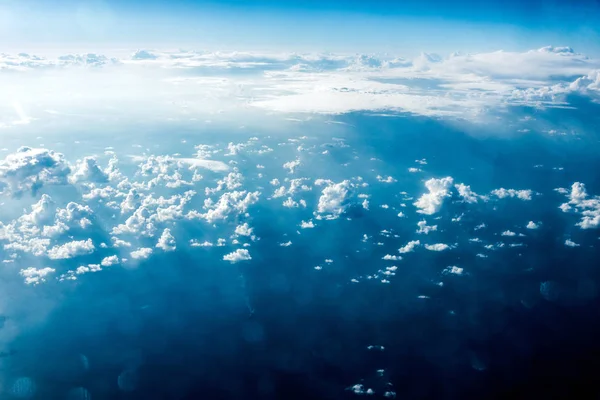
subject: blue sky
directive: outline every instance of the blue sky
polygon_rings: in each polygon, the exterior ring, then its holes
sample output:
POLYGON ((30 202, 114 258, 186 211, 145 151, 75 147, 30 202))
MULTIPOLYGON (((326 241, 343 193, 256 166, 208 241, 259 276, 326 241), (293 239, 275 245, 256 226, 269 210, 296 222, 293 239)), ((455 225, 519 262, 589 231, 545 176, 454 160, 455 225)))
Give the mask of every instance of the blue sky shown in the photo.
POLYGON ((277 1, 273 0, 179 1, 108 0, 104 1, 5 1, 0 1, 0 33, 4 39, 0 43, 1 48, 41 48, 150 47, 171 46, 199 48, 315 50, 375 52, 388 51, 412 55, 421 51, 442 52, 462 51, 473 52, 502 49, 521 50, 550 45, 568 45, 588 54, 599 53, 600 5, 595 1, 565 2, 532 0, 527 2, 462 0, 457 2, 412 0, 397 2, 378 0, 369 1, 305 0, 277 1))

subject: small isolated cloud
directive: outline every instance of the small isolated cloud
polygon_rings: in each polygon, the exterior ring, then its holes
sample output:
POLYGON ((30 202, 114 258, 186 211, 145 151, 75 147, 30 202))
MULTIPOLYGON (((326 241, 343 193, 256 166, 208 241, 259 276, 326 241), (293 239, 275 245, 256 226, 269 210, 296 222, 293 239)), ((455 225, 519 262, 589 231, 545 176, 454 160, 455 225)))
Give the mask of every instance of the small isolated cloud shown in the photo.
POLYGON ((140 249, 131 252, 130 255, 133 259, 145 259, 149 258, 152 254, 154 249, 150 248, 138 248, 140 249))
POLYGON ((433 178, 426 181, 425 185, 429 192, 424 194, 413 204, 419 209, 417 212, 428 215, 436 214, 440 210, 445 198, 451 197, 450 188, 453 182, 453 177, 446 177, 441 179, 437 179, 433 178))
POLYGON ((42 282, 46 282, 46 277, 50 274, 56 272, 56 270, 52 268, 48 267, 37 269, 33 267, 28 267, 30 268, 24 269, 19 272, 21 276, 25 278, 25 283, 29 285, 36 285, 42 282))
POLYGON ((403 259, 401 258, 403 257, 394 255, 387 254, 383 257, 382 258, 383 260, 394 261, 398 261, 403 259))
POLYGON ((72 241, 59 246, 56 246, 48 250, 48 257, 53 260, 64 259, 68 259, 79 256, 91 254, 95 251, 95 247, 91 239, 86 239, 88 240, 72 241))
POLYGON ((352 185, 347 179, 339 183, 332 183, 322 190, 322 194, 319 199, 316 213, 324 215, 326 219, 334 219, 339 217, 344 212, 347 207, 347 199, 349 195, 349 191, 352 185))
POLYGON ((532 190, 527 189, 523 190, 507 189, 501 188, 499 189, 495 189, 490 193, 500 199, 509 198, 519 198, 517 199, 528 201, 532 199, 532 194, 533 194, 532 190))
POLYGON ((253 228, 252 228, 247 224, 249 223, 243 223, 245 224, 238 225, 235 230, 235 234, 242 236, 248 236, 248 237, 253 235, 253 228))
POLYGON ((419 240, 415 240, 413 241, 409 241, 405 246, 401 247, 398 251, 403 254, 404 253, 406 253, 413 252, 415 248, 421 245, 420 241, 419 240))
POLYGON ((578 247, 581 245, 576 243, 570 239, 568 239, 565 241, 565 245, 569 247, 578 247))
POLYGON ((584 183, 576 182, 571 185, 571 190, 568 194, 569 202, 561 204, 560 209, 564 212, 568 212, 574 209, 581 214, 581 220, 576 225, 583 229, 594 229, 600 227, 600 196, 589 196, 584 183))
POLYGON ((536 223, 532 221, 529 221, 525 228, 533 230, 539 229, 540 225, 539 223, 536 223))
POLYGON ((230 253, 223 256, 223 260, 228 261, 232 263, 243 261, 251 260, 252 258, 249 253, 250 252, 246 249, 238 249, 235 251, 230 253))
POLYGON ((516 233, 509 230, 507 230, 503 232, 500 234, 503 236, 511 237, 516 236, 516 233))
POLYGON ((305 229, 314 228, 315 226, 314 222, 311 220, 307 221, 301 221, 300 227, 303 229, 305 229))
POLYGON ((116 265, 119 263, 119 258, 115 255, 111 255, 113 256, 110 256, 103 258, 101 262, 101 266, 107 267, 111 266, 116 265))
POLYGON ((425 247, 427 250, 434 251, 444 251, 450 249, 450 246, 446 244, 442 243, 436 243, 438 244, 427 245, 426 243, 425 247))
POLYGON ((463 273, 463 268, 462 268, 455 266, 449 266, 443 270, 442 274, 446 275, 450 274, 455 275, 462 275, 463 273))
POLYGON ((170 229, 166 228, 165 228, 156 245, 156 248, 159 248, 166 252, 174 251, 176 248, 176 242, 174 237, 171 233, 170 229))
POLYGON ((397 182, 397 180, 391 176, 384 177, 380 175, 379 174, 376 178, 379 182, 386 183, 393 183, 397 182))
POLYGON ((290 161, 283 164, 283 168, 289 170, 289 173, 294 173, 297 168, 298 167, 302 164, 301 163, 300 159, 295 159, 297 160, 290 161))
POLYGON ((418 234, 428 234, 433 231, 437 231, 438 226, 436 225, 427 225, 427 221, 423 220, 417 223, 418 228, 416 232, 418 234))

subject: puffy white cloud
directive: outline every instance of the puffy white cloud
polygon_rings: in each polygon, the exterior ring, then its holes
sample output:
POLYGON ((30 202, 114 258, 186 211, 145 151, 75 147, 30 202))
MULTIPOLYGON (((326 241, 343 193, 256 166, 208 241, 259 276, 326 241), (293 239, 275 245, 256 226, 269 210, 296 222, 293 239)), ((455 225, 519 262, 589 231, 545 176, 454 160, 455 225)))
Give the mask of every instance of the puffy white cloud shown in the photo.
POLYGON ((223 256, 223 260, 228 261, 232 263, 243 261, 251 260, 252 258, 249 253, 250 252, 246 249, 238 249, 235 251, 230 253, 223 256))
POLYGON ((521 190, 509 189, 499 188, 501 189, 496 189, 491 192, 492 194, 500 199, 507 198, 513 198, 515 197, 521 200, 525 200, 527 201, 532 199, 532 194, 533 194, 532 190, 526 189, 528 190, 521 190))
POLYGON ((600 197, 598 196, 590 197, 588 194, 584 184, 579 182, 576 182, 572 184, 571 190, 568 194, 569 199, 569 203, 563 203, 560 207, 563 212, 568 212, 574 207, 581 215, 581 221, 576 225, 583 229, 592 229, 600 227, 600 197))
POLYGON ((95 247, 91 239, 86 240, 72 241, 49 249, 47 254, 50 259, 58 260, 59 259, 68 259, 79 256, 91 254, 95 251, 95 247))
POLYGON ((532 222, 534 221, 529 221, 525 228, 533 230, 540 228, 540 224, 538 223, 532 222))
POLYGON ((239 215, 247 212, 249 206, 258 202, 260 194, 258 191, 252 192, 242 191, 224 192, 216 203, 211 198, 204 200, 204 209, 206 209, 206 213, 200 213, 195 211, 189 212, 185 217, 189 219, 205 219, 208 223, 213 223, 219 220, 225 220, 230 214, 239 215))
POLYGON ((425 248, 428 250, 433 251, 444 251, 450 249, 450 246, 446 244, 442 243, 436 243, 438 244, 433 244, 431 245, 425 244, 425 248))
POLYGON ((63 185, 68 183, 68 176, 71 172, 71 168, 62 154, 49 150, 45 149, 26 147, 21 147, 14 153, 7 155, 5 159, 0 160, 0 191, 4 185, 13 194, 18 195, 26 191, 36 192, 41 187, 48 184, 63 185))
POLYGON ((421 245, 420 241, 419 240, 415 240, 413 241, 409 241, 405 246, 401 247, 398 251, 403 254, 404 253, 408 253, 414 251, 415 248, 421 245))
POLYGON ((152 254, 154 249, 150 248, 140 248, 136 250, 131 252, 130 255, 133 259, 145 259, 149 258, 152 254))
POLYGON ((437 231, 437 225, 427 225, 427 222, 424 220, 417 222, 418 229, 417 229, 416 233, 421 234, 428 234, 433 231, 437 231))
POLYGON ((80 182, 82 181, 88 183, 105 183, 109 181, 108 175, 98 166, 96 157, 85 157, 84 159, 78 162, 72 174, 69 178, 69 182, 74 183, 80 182))
MULTIPOLYGON (((321 191, 322 193, 319 199, 317 209, 318 217, 322 215, 327 219, 334 219, 339 217, 346 209, 348 205, 347 201, 352 185, 350 181, 346 180, 339 183, 331 183, 321 191)), ((316 181, 315 184, 319 185, 316 181)))
POLYGON ((110 256, 103 258, 100 264, 105 267, 107 267, 115 265, 119 263, 119 258, 115 255, 111 255, 113 256, 110 256))
POLYGON ((174 237, 171 233, 170 229, 166 228, 165 228, 158 241, 155 248, 159 248, 166 252, 173 251, 176 249, 176 242, 174 237))
POLYGON ((397 180, 391 176, 384 177, 380 175, 377 175, 376 179, 380 182, 385 183, 393 183, 397 182, 397 180))
POLYGON ((569 247, 579 247, 580 245, 569 239, 566 239, 565 241, 565 245, 569 247))
POLYGON ((460 197, 462 198, 464 202, 469 203, 477 203, 480 198, 484 200, 488 200, 485 196, 481 196, 476 193, 472 191, 470 186, 460 183, 455 185, 460 197))
POLYGON ((447 268, 442 271, 442 274, 446 275, 450 274, 457 275, 462 275, 464 271, 463 268, 462 268, 455 266, 448 266, 447 268))
POLYGON ((243 236, 252 236, 253 234, 253 228, 252 228, 247 224, 249 223, 243 223, 245 224, 238 225, 235 229, 235 234, 243 236))
POLYGON ((315 226, 314 222, 311 220, 307 221, 301 221, 300 227, 303 229, 314 228, 315 226))
POLYGON ((394 255, 387 254, 382 257, 383 260, 392 261, 398 261, 403 259, 401 258, 403 257, 394 255))
POLYGON ((509 230, 507 230, 501 233, 502 236, 506 236, 511 237, 516 236, 516 233, 509 230))
POLYGON ((294 173, 297 168, 298 167, 302 164, 301 163, 300 159, 295 159, 297 160, 290 161, 283 164, 283 168, 289 170, 290 173, 294 173))
POLYGON ((48 275, 57 271, 52 268, 48 267, 37 269, 33 267, 28 267, 30 268, 23 269, 19 272, 21 276, 25 278, 25 283, 29 285, 36 285, 42 282, 45 282, 48 275))
POLYGON ((429 192, 424 194, 413 204, 419 209, 417 212, 428 215, 436 214, 440 210, 445 198, 451 197, 450 188, 453 182, 453 177, 446 177, 440 179, 432 178, 426 181, 425 185, 429 192))

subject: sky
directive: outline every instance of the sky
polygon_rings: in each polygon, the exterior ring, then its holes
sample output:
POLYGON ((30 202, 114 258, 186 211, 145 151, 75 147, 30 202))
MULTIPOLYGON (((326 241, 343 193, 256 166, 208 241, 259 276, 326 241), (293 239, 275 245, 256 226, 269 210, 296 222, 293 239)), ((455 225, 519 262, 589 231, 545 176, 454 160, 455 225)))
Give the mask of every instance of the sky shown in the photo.
POLYGON ((424 51, 446 53, 455 51, 476 52, 502 49, 523 50, 549 45, 568 45, 586 54, 598 54, 600 6, 597 1, 587 0, 576 2, 540 1, 480 1, 464 0, 449 2, 437 0, 392 2, 380 0, 369 1, 305 0, 280 1, 264 0, 188 1, 90 0, 74 1, 4 0, 0 2, 0 47, 7 50, 99 48, 164 46, 210 49, 282 49, 299 51, 400 52, 408 56, 424 51))

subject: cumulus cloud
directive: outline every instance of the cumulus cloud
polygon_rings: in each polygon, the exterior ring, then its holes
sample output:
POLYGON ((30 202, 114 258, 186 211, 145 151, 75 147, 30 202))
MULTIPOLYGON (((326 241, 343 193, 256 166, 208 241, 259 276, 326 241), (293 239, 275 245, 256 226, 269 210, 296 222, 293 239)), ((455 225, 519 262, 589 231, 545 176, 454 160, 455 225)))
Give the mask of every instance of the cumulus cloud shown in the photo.
POLYGON ((21 147, 14 153, 7 155, 5 159, 0 160, 0 191, 4 185, 13 194, 18 195, 24 192, 30 192, 34 193, 45 185, 63 185, 68 183, 68 176, 71 172, 71 168, 62 154, 49 150, 45 149, 26 147, 21 147))
POLYGON ((533 194, 532 190, 521 190, 509 189, 499 188, 501 189, 496 189, 491 192, 492 194, 500 199, 507 198, 513 198, 515 197, 521 200, 528 201, 532 199, 532 194, 533 194))
POLYGON ((564 244, 569 247, 578 247, 581 245, 576 243, 570 239, 566 239, 564 244))
POLYGON ((427 221, 423 220, 417 223, 418 228, 416 232, 416 233, 421 234, 428 234, 433 231, 437 231, 438 226, 436 225, 427 225, 427 221))
POLYGON ((159 248, 166 252, 173 251, 176 249, 176 242, 174 237, 171 233, 170 229, 166 228, 165 228, 158 241, 155 248, 159 248))
POLYGON ((450 249, 450 246, 446 244, 442 243, 439 243, 435 244, 430 244, 432 245, 425 244, 425 248, 428 250, 433 251, 444 251, 450 249))
POLYGON ((46 281, 46 277, 51 274, 57 271, 52 268, 48 267, 37 269, 33 267, 29 267, 20 271, 20 275, 25 278, 25 283, 29 285, 36 285, 46 281))
POLYGON ((101 264, 101 266, 107 267, 115 265, 119 263, 119 258, 115 255, 111 255, 113 256, 110 256, 103 258, 100 264, 101 264))
POLYGON ((401 253, 408 253, 414 251, 415 248, 419 246, 421 244, 419 240, 415 240, 413 241, 409 241, 405 246, 401 247, 398 251, 401 253))
POLYGON ((471 187, 462 183, 460 183, 455 185, 460 197, 462 198, 464 202, 469 203, 476 203, 478 202, 480 198, 484 200, 487 199, 483 196, 481 196, 471 190, 471 187))
POLYGON ((75 241, 68 242, 62 245, 56 246, 48 250, 48 258, 55 260, 64 259, 68 259, 79 256, 91 254, 95 251, 95 247, 91 239, 75 241))
POLYGON ((453 182, 453 177, 446 177, 440 179, 432 178, 426 181, 425 185, 429 192, 424 194, 413 204, 418 208, 417 212, 428 215, 436 214, 440 210, 445 198, 451 197, 450 188, 453 182))
MULTIPOLYGON (((347 199, 348 199, 352 185, 350 181, 345 180, 339 183, 331 183, 322 190, 322 193, 319 199, 317 209, 318 217, 324 216, 327 219, 334 219, 339 217, 346 209, 348 205, 347 199)), ((319 184, 316 181, 315 184, 319 184)))
POLYGON ((138 248, 140 249, 131 252, 130 255, 133 259, 145 259, 149 258, 152 254, 154 249, 150 248, 138 248))
POLYGON ((535 230, 539 228, 540 226, 540 224, 538 223, 532 222, 534 221, 529 221, 527 225, 526 226, 527 229, 535 230))
POLYGON ((315 226, 314 222, 311 220, 307 221, 301 221, 300 227, 303 229, 305 229, 314 228, 315 226))
POLYGON ((108 182, 108 175, 98 166, 97 161, 95 157, 85 157, 84 159, 77 163, 72 175, 68 178, 71 183, 76 183, 82 181, 88 183, 104 183, 108 182))
POLYGON ((560 207, 563 212, 567 212, 573 210, 573 209, 581 214, 581 220, 576 225, 583 229, 594 229, 600 227, 600 196, 589 197, 585 185, 579 182, 574 182, 571 187, 571 191, 567 192, 569 200, 567 203, 563 203, 560 207))
POLYGON ((235 251, 230 253, 223 256, 223 260, 228 261, 232 263, 243 261, 251 260, 252 258, 249 253, 250 252, 246 249, 238 249, 235 251))

